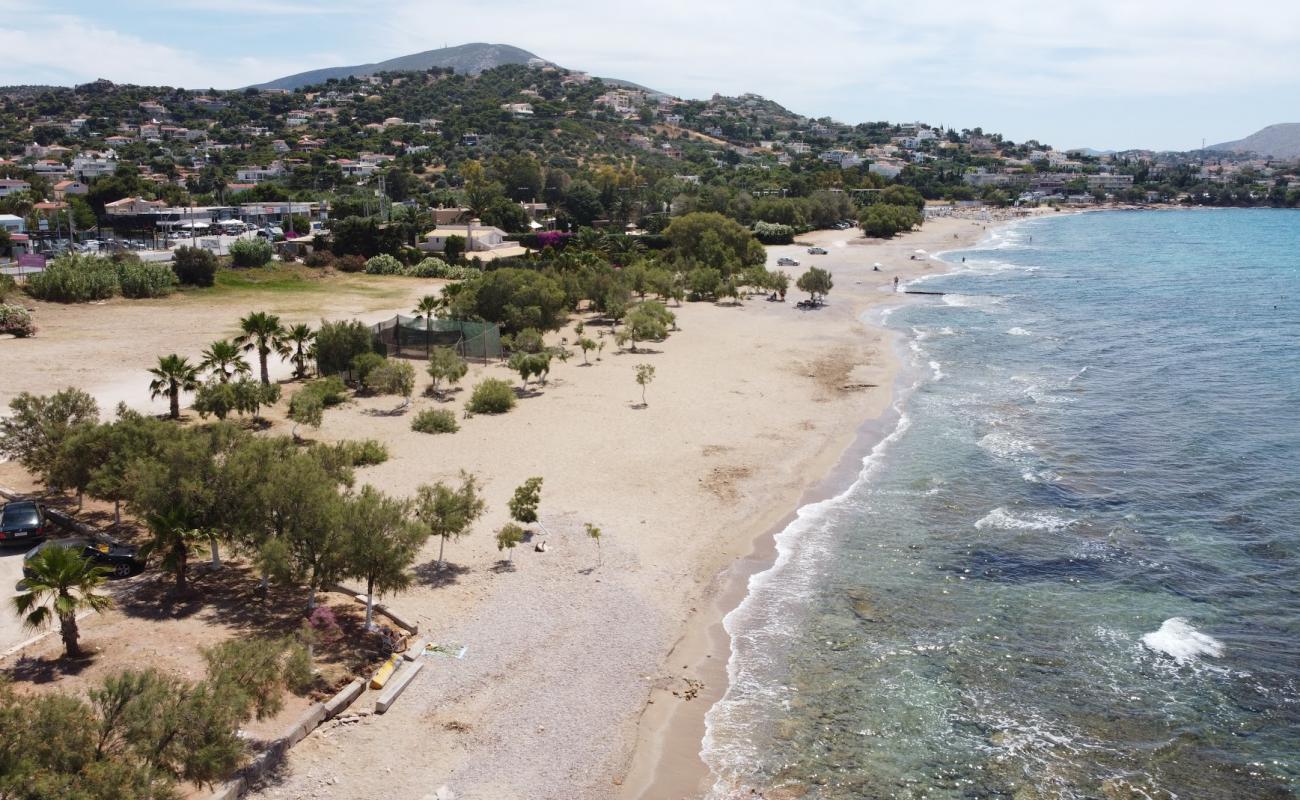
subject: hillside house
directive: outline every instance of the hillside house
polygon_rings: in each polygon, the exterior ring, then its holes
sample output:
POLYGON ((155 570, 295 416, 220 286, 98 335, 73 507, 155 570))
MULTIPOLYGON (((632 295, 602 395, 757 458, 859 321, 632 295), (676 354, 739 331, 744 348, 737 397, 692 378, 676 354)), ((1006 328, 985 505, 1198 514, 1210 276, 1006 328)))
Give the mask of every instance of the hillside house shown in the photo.
POLYGON ((30 185, 27 181, 15 179, 0 179, 0 198, 4 198, 16 193, 30 191, 30 185))
POLYGON ((476 220, 471 220, 468 224, 441 226, 425 234, 425 240, 418 247, 427 252, 445 252, 447 239, 452 236, 458 236, 466 242, 466 252, 479 252, 491 250, 506 244, 506 232, 493 226, 484 226, 476 220))

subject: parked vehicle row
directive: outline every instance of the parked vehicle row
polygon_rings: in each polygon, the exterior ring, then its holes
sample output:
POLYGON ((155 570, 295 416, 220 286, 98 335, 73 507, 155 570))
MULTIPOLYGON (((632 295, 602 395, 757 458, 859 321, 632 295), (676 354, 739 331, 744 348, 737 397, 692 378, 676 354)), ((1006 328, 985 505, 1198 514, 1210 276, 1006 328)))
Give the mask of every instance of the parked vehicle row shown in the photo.
POLYGON ((7 502, 0 510, 0 545, 14 545, 27 546, 38 543, 23 556, 23 577, 32 578, 29 563, 47 548, 60 547, 76 550, 85 558, 102 567, 115 577, 127 577, 143 570, 144 564, 137 547, 117 542, 105 536, 63 535, 67 532, 52 519, 41 504, 26 499, 7 502))

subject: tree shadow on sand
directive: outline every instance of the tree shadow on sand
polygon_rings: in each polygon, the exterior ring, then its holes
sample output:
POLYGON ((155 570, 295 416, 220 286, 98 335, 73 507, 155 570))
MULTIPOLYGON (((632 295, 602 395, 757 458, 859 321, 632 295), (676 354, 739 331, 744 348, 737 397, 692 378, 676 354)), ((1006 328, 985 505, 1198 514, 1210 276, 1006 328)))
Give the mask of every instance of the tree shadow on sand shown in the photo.
POLYGON ((501 559, 492 564, 491 571, 498 574, 505 573, 512 573, 516 571, 516 567, 513 561, 506 559, 501 559))
POLYGON ((21 656, 5 673, 16 682, 39 684, 49 683, 70 675, 78 675, 95 663, 97 654, 90 648, 83 647, 83 655, 76 658, 57 657, 53 658, 36 658, 21 656))
POLYGON ((456 584, 461 576, 472 571, 469 567, 444 560, 442 567, 438 567, 437 561, 434 560, 414 567, 413 571, 419 583, 432 588, 439 588, 456 584))

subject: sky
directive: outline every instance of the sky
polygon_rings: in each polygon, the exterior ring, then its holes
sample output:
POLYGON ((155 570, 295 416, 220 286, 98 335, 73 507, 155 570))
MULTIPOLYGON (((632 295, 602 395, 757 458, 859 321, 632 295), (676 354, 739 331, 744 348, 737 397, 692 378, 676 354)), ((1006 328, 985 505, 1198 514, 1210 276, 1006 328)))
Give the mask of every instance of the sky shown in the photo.
POLYGON ((1300 0, 991 0, 798 0, 779 4, 768 0, 660 0, 632 3, 609 0, 483 0, 454 3, 426 0, 165 0, 0 0, 0 85, 41 83, 67 85, 103 78, 116 82, 207 88, 236 88, 315 68, 367 63, 448 45, 487 41, 518 46, 565 67, 634 82, 687 99, 755 91, 801 114, 852 123, 881 120, 984 129, 1017 141, 1032 139, 1059 147, 1187 149, 1243 137, 1271 123, 1300 121, 1300 0))

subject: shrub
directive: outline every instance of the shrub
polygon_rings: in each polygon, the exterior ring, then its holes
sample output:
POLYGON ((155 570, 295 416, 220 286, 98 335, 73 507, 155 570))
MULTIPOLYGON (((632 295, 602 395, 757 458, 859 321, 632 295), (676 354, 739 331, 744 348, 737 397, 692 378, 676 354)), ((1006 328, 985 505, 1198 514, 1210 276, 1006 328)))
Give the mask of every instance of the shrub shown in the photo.
POLYGON ((336 376, 330 376, 321 378, 308 382, 299 393, 310 392, 319 396, 323 405, 328 407, 343 403, 347 398, 347 389, 342 380, 336 376))
POLYGON ((17 288, 17 284, 14 278, 5 274, 0 274, 0 303, 3 303, 9 295, 15 292, 17 288))
POLYGON ((413 431, 432 434, 437 433, 453 433, 460 430, 455 416, 451 411, 442 409, 427 409, 416 415, 411 426, 413 431))
POLYGON ((336 266, 338 260, 332 253, 327 250, 315 250, 304 259, 305 266, 316 268, 327 268, 336 266))
POLYGON ((183 246, 177 248, 174 252, 172 269, 176 277, 181 284, 204 287, 213 285, 218 262, 216 256, 204 249, 195 247, 183 246))
POLYGON ((112 298, 119 290, 118 269, 110 258, 69 254, 59 257, 49 264, 44 271, 29 278, 26 284, 26 291, 35 299, 65 303, 77 303, 112 298))
POLYGON ((368 259, 365 263, 364 269, 367 274, 378 275, 401 275, 404 271, 404 265, 394 257, 388 254, 381 254, 368 259))
POLYGON ((416 277, 427 278, 438 278, 458 280, 467 278, 478 273, 471 267, 449 264, 441 259, 433 257, 427 257, 407 269, 406 274, 416 277))
POLYGON ((238 267, 262 267, 271 261, 273 253, 272 245, 266 240, 260 237, 252 237, 238 240, 230 246, 229 253, 233 264, 238 267))
POLYGON ((385 445, 375 440, 368 439, 357 441, 352 440, 340 442, 336 445, 336 449, 344 461, 353 467, 363 467, 381 464, 387 461, 389 457, 389 453, 385 445))
POLYGON ((122 296, 130 298, 145 298, 162 297, 172 293, 179 280, 169 264, 161 263, 146 263, 130 257, 117 263, 117 269, 119 286, 122 296))
POLYGON ((29 311, 21 306, 8 304, 0 304, 0 334, 10 334, 17 338, 23 338, 34 335, 36 330, 29 311))
POLYGON ((365 386, 368 378, 372 372, 385 366, 389 362, 383 355, 373 352, 365 352, 353 357, 351 364, 351 374, 358 385, 365 386))
POLYGON ((754 224, 753 229, 755 236, 764 244, 772 245, 792 243, 795 233, 795 229, 789 225, 765 222, 760 221, 754 224))
POLYGON ((476 385, 466 407, 473 413, 496 414, 508 412, 515 404, 516 399, 513 390, 509 384, 499 379, 493 378, 488 378, 476 385))
POLYGON ((316 360, 318 372, 323 375, 334 375, 351 371, 353 359, 363 353, 370 352, 373 347, 373 336, 369 328, 358 320, 348 320, 333 322, 323 322, 316 335, 316 360))
POLYGON ((358 255, 353 254, 351 255, 345 255, 337 258, 335 265, 338 270, 348 273, 355 273, 363 271, 366 266, 366 262, 364 258, 358 255))

